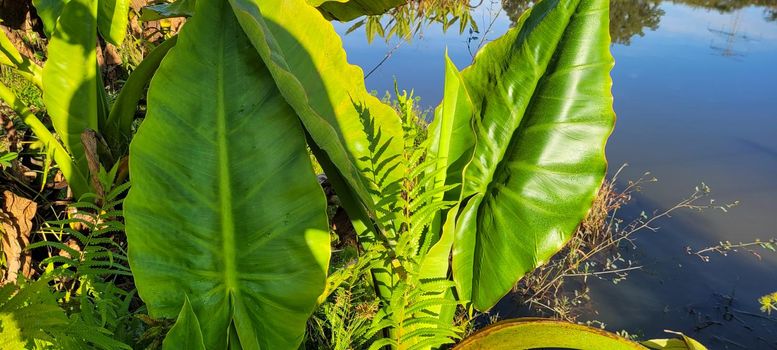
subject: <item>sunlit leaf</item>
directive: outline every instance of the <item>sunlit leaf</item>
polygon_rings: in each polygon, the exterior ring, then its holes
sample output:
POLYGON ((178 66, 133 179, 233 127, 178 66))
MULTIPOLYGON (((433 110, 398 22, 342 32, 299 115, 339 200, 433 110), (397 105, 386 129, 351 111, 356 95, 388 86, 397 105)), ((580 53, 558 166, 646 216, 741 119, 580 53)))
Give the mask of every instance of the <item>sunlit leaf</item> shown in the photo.
MULTIPOLYGON (((55 130, 66 148, 73 157, 77 171, 88 175, 88 166, 80 136, 86 129, 99 130, 107 115, 106 101, 100 97, 105 93, 99 74, 96 57, 97 33, 97 0, 71 0, 65 6, 59 18, 57 26, 48 45, 48 57, 43 69, 43 100, 55 130)), ((68 179, 71 187, 77 195, 87 193, 90 189, 68 179)))
MULTIPOLYGON (((606 171, 604 145, 613 128, 615 116, 612 108, 611 81, 609 73, 614 63, 609 51, 608 0, 545 0, 537 4, 507 34, 484 47, 471 66, 461 73, 467 93, 474 106, 472 120, 475 141, 459 148, 471 147, 472 157, 465 170, 453 252, 453 272, 461 298, 472 301, 479 310, 489 310, 527 272, 544 263, 565 244, 590 207, 606 171)), ((468 108, 464 108, 453 113, 458 118, 467 118, 468 108)))
POLYGON ((123 41, 126 34, 129 18, 130 0, 99 0, 98 28, 104 39, 116 46, 120 46, 123 41))
POLYGON ((527 318, 503 321, 487 327, 466 338, 454 348, 455 350, 498 349, 526 349, 555 348, 593 350, 647 350, 643 346, 603 330, 582 325, 547 319, 527 318))

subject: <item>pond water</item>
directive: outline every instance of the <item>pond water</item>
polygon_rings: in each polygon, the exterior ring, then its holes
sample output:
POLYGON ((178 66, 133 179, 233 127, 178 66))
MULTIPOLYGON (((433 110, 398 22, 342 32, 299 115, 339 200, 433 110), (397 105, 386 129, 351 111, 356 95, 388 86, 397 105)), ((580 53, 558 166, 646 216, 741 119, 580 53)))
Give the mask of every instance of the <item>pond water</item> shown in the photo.
MULTIPOLYGON (((660 231, 637 234, 635 251, 623 251, 642 268, 617 285, 605 280, 589 279, 592 300, 581 320, 600 320, 611 330, 624 330, 645 338, 666 337, 663 329, 679 330, 700 340, 712 348, 777 349, 777 317, 760 313, 757 297, 777 290, 777 253, 761 251, 760 258, 745 251, 726 255, 710 254, 710 263, 688 254, 685 247, 700 249, 725 240, 740 242, 777 237, 777 1, 613 0, 613 54, 617 63, 612 73, 617 125, 607 149, 612 172, 625 162, 631 164, 620 176, 621 180, 635 179, 648 170, 660 180, 637 195, 634 204, 623 214, 627 217, 667 208, 691 194, 696 185, 703 182, 710 186, 718 203, 741 202, 727 213, 716 209, 703 212, 682 211, 659 223, 660 231)), ((350 61, 370 71, 391 51, 390 57, 366 79, 368 88, 379 92, 392 91, 395 77, 401 89, 414 89, 424 108, 434 107, 442 97, 444 53, 445 49, 459 68, 467 67, 481 38, 470 40, 471 34, 450 30, 446 33, 433 24, 410 43, 384 42, 379 38, 369 45, 362 28, 345 36, 345 45, 350 61)), ((482 31, 494 20, 485 42, 504 33, 528 1, 485 2, 472 12, 482 31)), ((518 302, 509 296, 496 307, 502 317, 520 316, 518 302)), ((337 24, 337 30, 344 34, 350 24, 337 24)))

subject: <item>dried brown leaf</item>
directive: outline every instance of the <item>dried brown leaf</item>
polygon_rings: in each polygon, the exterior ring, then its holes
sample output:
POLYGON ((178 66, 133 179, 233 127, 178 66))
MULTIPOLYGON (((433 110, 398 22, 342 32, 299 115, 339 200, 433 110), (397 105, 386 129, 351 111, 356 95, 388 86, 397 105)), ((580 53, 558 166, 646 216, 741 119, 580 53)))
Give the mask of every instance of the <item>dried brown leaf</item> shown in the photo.
POLYGON ((0 240, 6 260, 7 269, 0 284, 11 283, 15 283, 20 272, 26 277, 30 277, 31 273, 31 253, 25 249, 30 244, 30 236, 33 226, 32 222, 37 210, 37 205, 34 201, 19 196, 10 191, 3 191, 3 202, 0 215, 0 226, 2 229, 0 240))

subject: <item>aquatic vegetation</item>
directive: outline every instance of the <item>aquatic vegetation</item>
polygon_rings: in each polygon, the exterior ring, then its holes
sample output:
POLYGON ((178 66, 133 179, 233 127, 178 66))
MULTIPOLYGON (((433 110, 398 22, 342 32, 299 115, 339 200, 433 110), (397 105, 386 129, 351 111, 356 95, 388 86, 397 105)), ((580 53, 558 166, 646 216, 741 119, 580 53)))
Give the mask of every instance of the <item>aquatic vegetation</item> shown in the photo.
POLYGON ((777 292, 760 297, 758 301, 761 305, 761 311, 769 314, 773 311, 777 311, 777 292))

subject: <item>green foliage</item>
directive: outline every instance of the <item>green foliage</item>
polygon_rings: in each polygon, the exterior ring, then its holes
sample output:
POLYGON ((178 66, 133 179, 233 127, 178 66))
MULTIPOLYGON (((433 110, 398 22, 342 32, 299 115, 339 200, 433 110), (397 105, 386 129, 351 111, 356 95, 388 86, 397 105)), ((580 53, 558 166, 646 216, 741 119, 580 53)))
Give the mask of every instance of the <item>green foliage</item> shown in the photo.
POLYGON ((443 307, 454 308, 459 304, 452 296, 453 283, 447 279, 447 260, 442 265, 442 275, 431 273, 424 263, 433 245, 439 238, 430 228, 436 218, 435 214, 451 207, 455 202, 439 200, 439 195, 452 187, 437 186, 435 173, 428 171, 436 165, 436 159, 427 153, 426 125, 415 108, 413 94, 405 91, 401 94, 396 89, 397 101, 395 106, 402 120, 404 147, 401 157, 383 160, 389 168, 393 162, 400 162, 406 165, 406 170, 399 182, 386 185, 381 193, 390 211, 377 216, 383 220, 383 245, 371 247, 378 253, 379 266, 389 266, 391 273, 389 293, 381 293, 382 303, 372 322, 372 334, 385 329, 389 336, 373 343, 371 349, 386 345, 401 348, 429 348, 454 343, 464 331, 451 325, 450 321, 441 316, 443 307))
POLYGON ((119 154, 123 154, 127 153, 132 134, 132 128, 138 105, 140 100, 145 97, 147 86, 163 59, 172 47, 174 47, 177 41, 177 36, 164 41, 151 51, 135 69, 126 81, 112 105, 108 118, 106 122, 109 126, 105 132, 110 148, 119 154))
MULTIPOLYGON (((145 300, 150 316, 173 318, 180 314, 191 315, 183 307, 186 295, 198 320, 206 349, 240 345, 246 348, 295 348, 303 339, 305 324, 324 288, 330 252, 325 199, 313 173, 304 140, 304 133, 293 111, 278 90, 268 70, 237 21, 227 2, 199 0, 196 11, 180 32, 177 43, 160 65, 149 88, 148 112, 131 145, 131 164, 132 187, 125 204, 129 257, 139 294, 145 300)), ((181 348, 175 337, 167 340, 166 347, 181 348)), ((182 329, 195 327, 190 316, 182 329)))
POLYGON ((168 350, 183 349, 202 350, 206 350, 200 324, 194 312, 187 296, 186 295, 183 306, 175 324, 168 333, 163 343, 163 349, 168 350))
POLYGON ((368 252, 357 257, 347 248, 342 251, 334 251, 331 272, 327 280, 327 288, 317 309, 308 322, 308 331, 306 335, 305 349, 332 349, 343 350, 367 348, 374 340, 376 336, 370 336, 371 324, 380 304, 374 289, 370 288, 370 265, 374 257, 374 253, 368 252))
POLYGON ((393 36, 408 41, 423 31, 425 27, 433 23, 439 23, 444 31, 457 24, 458 32, 462 33, 469 28, 473 33, 479 31, 477 23, 472 17, 470 1, 465 0, 411 0, 382 14, 368 16, 355 22, 346 32, 349 33, 364 26, 368 42, 372 42, 376 36, 381 37, 388 42, 393 36))
POLYGON ((43 102, 42 94, 39 88, 33 83, 25 78, 17 72, 7 66, 0 66, 0 83, 4 84, 16 94, 20 101, 33 110, 41 110, 45 108, 43 102))
MULTIPOLYGON (((22 90, 19 96, 12 90, 0 83, 0 96, 22 119, 47 147, 47 153, 52 155, 76 196, 99 190, 90 188, 90 172, 98 172, 90 167, 89 157, 98 158, 104 167, 111 168, 126 152, 126 147, 131 135, 131 121, 133 114, 125 113, 109 120, 109 104, 97 60, 97 40, 98 28, 104 40, 121 47, 128 25, 129 0, 77 0, 61 1, 35 0, 34 5, 43 22, 46 33, 49 37, 48 56, 43 68, 19 54, 4 34, 0 35, 0 64, 9 67, 41 89, 45 106, 58 139, 29 110, 30 103, 22 90), (89 129, 98 133, 99 155, 87 155, 81 135, 89 129)), ((133 110, 148 80, 156 67, 150 63, 149 68, 139 73, 131 86, 133 91, 119 101, 120 111, 133 110)))
POLYGON ((349 21, 364 15, 380 15, 390 9, 404 4, 408 0, 308 0, 307 3, 318 8, 328 19, 333 19, 341 21, 349 21))
POLYGON ((586 1, 541 1, 523 16, 519 24, 502 37, 486 45, 478 54, 473 64, 461 73, 461 80, 472 104, 463 109, 463 115, 456 109, 444 111, 442 117, 468 118, 470 111, 474 142, 466 147, 473 155, 465 168, 455 230, 453 272, 460 298, 471 300, 478 310, 489 310, 527 272, 542 264, 563 247, 590 207, 606 171, 604 146, 613 128, 615 117, 612 106, 610 70, 614 63, 609 51, 608 16, 609 2, 604 0, 586 1))
MULTIPOLYGON (((233 207, 239 195, 260 192, 240 187, 241 165, 280 160, 282 155, 252 159, 263 155, 243 149, 242 140, 254 140, 253 148, 276 151, 295 136, 256 146, 257 140, 273 140, 272 136, 256 131, 226 140, 220 130, 238 124, 232 119, 263 120, 260 111, 252 118, 242 117, 245 91, 265 91, 263 110, 282 97, 275 115, 297 115, 306 131, 310 147, 331 180, 359 235, 359 243, 366 250, 379 304, 366 337, 385 334, 371 346, 430 347, 453 342, 461 333, 450 322, 456 304, 469 301, 474 286, 474 305, 486 310, 513 285, 519 276, 557 250, 582 217, 604 174, 603 144, 612 127, 607 26, 606 1, 545 1, 523 24, 485 48, 474 65, 460 74, 448 67, 458 84, 449 90, 456 100, 443 102, 439 134, 427 141, 414 109, 412 94, 398 94, 398 114, 366 93, 360 72, 348 65, 336 34, 314 9, 297 0, 284 3, 232 0, 230 8, 200 0, 178 43, 154 79, 147 118, 132 146, 132 174, 154 174, 165 181, 136 175, 127 208, 132 260, 141 294, 155 316, 190 315, 182 306, 187 294, 207 346, 222 346, 237 336, 241 346, 252 347, 256 343, 294 346, 294 340, 285 342, 253 332, 258 323, 295 339, 293 315, 306 316, 302 310, 282 315, 283 321, 253 320, 251 315, 261 309, 244 309, 240 296, 261 287, 243 287, 228 276, 254 275, 259 264, 243 264, 255 270, 233 269, 235 233, 229 224, 233 219, 258 217, 253 207, 233 207), (522 189, 551 199, 539 212, 529 198, 507 197, 509 204, 494 204, 495 192, 522 189), (513 236, 514 222, 504 221, 506 208, 518 208, 540 220, 518 220, 528 232, 519 237, 513 236), (194 174, 182 159, 199 153, 216 155, 201 162, 194 174), (455 240, 453 269, 460 295, 455 300, 448 258, 455 240), (189 218, 186 222, 176 221, 175 241, 159 238, 171 229, 169 218, 189 218), (448 167, 450 148, 456 150, 462 177, 448 167), (193 270, 180 267, 202 265, 206 261, 223 261, 224 269, 203 265, 193 270), (192 90, 182 95, 196 98, 173 98, 167 93, 174 88, 192 90), (482 235, 491 235, 497 247, 481 247, 482 235), (199 271, 216 271, 227 279, 208 279, 199 271), (206 242, 226 249, 215 254, 201 246, 206 242), (217 69, 199 69, 202 60, 214 63, 217 69), (557 157, 558 166, 549 165, 554 159, 538 158, 538 153, 557 157), (198 98, 204 93, 219 97, 212 101, 198 98), (518 168, 504 168, 501 161, 519 164, 518 168), (166 137, 182 130, 187 138, 166 137), (467 267, 468 260, 486 265, 467 267), (217 207, 221 214, 210 213, 209 207, 217 207), (305 35, 316 27, 317 37, 305 35), (224 161, 233 155, 241 162, 224 161), (545 180, 558 186, 541 186, 545 180), (574 149, 574 155, 558 153, 574 149), (567 213, 562 218, 549 212, 567 213), (445 195, 452 190, 462 196, 445 195), (525 56, 536 51, 542 56, 525 56)), ((349 339, 363 330, 363 324, 326 326, 349 339)), ((292 256, 306 249, 322 251, 321 245, 278 245, 292 256)), ((288 197, 283 193, 265 192, 282 208, 288 197)), ((256 224, 272 223, 277 211, 266 211, 256 224)), ((239 261, 272 255, 272 251, 250 252, 239 261)), ((307 172, 300 169, 283 173, 286 186, 294 182, 289 176, 307 172)), ((267 125, 243 130, 286 130, 267 125)), ((326 290, 344 297, 336 282, 326 290)), ((297 222, 313 218, 312 214, 297 213, 297 222)), ((262 198, 248 198, 237 202, 262 203, 262 198)), ((285 289, 262 284, 272 294, 285 289)), ((249 238, 256 228, 247 225, 243 231, 249 238)), ((293 267, 304 260, 290 260, 286 264, 293 267)))
POLYGON ((577 324, 548 319, 526 318, 500 322, 482 329, 460 343, 455 349, 462 350, 489 349, 524 349, 547 348, 566 348, 600 350, 655 349, 696 350, 706 350, 706 348, 696 341, 680 333, 666 332, 677 334, 681 338, 669 339, 656 339, 643 342, 639 344, 600 329, 577 324))
MULTIPOLYGON (((425 115, 415 107, 416 98, 404 91, 400 94, 397 89, 395 102, 391 104, 397 111, 402 122, 403 134, 403 153, 398 157, 383 159, 379 150, 383 144, 380 133, 374 131, 375 121, 365 116, 364 127, 374 159, 382 160, 381 164, 374 164, 370 169, 387 169, 400 162, 406 165, 406 173, 393 183, 382 181, 379 171, 369 187, 384 200, 376 204, 381 208, 379 238, 364 245, 367 250, 352 263, 334 272, 330 279, 330 289, 335 291, 321 307, 322 313, 315 320, 313 329, 320 344, 330 343, 334 347, 351 344, 352 348, 377 348, 383 345, 405 348, 425 348, 454 343, 463 331, 451 325, 450 320, 440 315, 443 308, 454 309, 458 303, 452 296, 453 283, 446 278, 450 245, 443 255, 442 274, 433 274, 427 265, 430 256, 434 255, 432 245, 437 238, 430 234, 429 228, 434 220, 434 213, 449 208, 453 203, 439 200, 442 189, 435 189, 435 173, 427 171, 437 163, 425 153, 427 148, 425 115), (384 278, 381 283, 390 283, 386 288, 378 288, 378 293, 364 290, 364 282, 370 280, 370 265, 375 275, 384 278), (379 274, 374 271, 385 267, 389 272, 379 274)), ((388 97, 383 101, 391 102, 388 97)))
POLYGON ((128 184, 113 189, 102 200, 103 206, 97 206, 89 201, 93 195, 85 195, 85 201, 74 204, 71 208, 78 209, 70 219, 46 223, 48 228, 40 233, 48 239, 29 245, 27 249, 48 250, 50 256, 41 262, 44 267, 44 275, 36 281, 5 285, 0 291, 0 342, 7 341, 2 348, 66 349, 130 349, 124 342, 132 342, 137 335, 132 331, 138 328, 137 320, 131 316, 130 303, 135 293, 126 291, 117 286, 118 281, 132 275, 127 267, 126 248, 114 239, 114 234, 124 231, 120 219, 121 212, 114 209, 121 204, 120 195, 127 189, 128 184))
POLYGON ((11 166, 11 162, 17 158, 18 157, 18 153, 14 152, 8 152, 0 154, 0 169, 7 168, 11 166))
POLYGON ((196 2, 195 0, 179 0, 172 2, 163 2, 156 4, 147 6, 142 9, 141 16, 141 20, 146 21, 158 20, 158 19, 178 17, 189 17, 194 14, 196 2))
POLYGON ((679 338, 663 339, 653 339, 641 342, 642 345, 650 349, 658 350, 662 349, 669 350, 707 350, 707 348, 697 341, 679 332, 665 331, 672 334, 679 335, 679 338))
POLYGON ((241 0, 232 0, 233 8, 244 30, 272 75, 280 92, 296 113, 309 137, 313 152, 322 165, 352 219, 364 221, 361 227, 371 227, 361 205, 373 212, 378 208, 374 205, 382 199, 374 190, 368 189, 368 183, 378 181, 392 184, 404 172, 402 163, 390 168, 380 168, 381 177, 373 177, 374 173, 363 170, 380 163, 371 153, 379 150, 384 157, 397 157, 402 151, 401 122, 393 109, 382 103, 366 91, 362 70, 348 63, 341 40, 330 23, 323 18, 317 10, 307 5, 301 0, 292 0, 285 3, 241 0), (382 134, 382 143, 378 149, 370 144, 363 121, 367 116, 376 122, 375 127, 367 131, 382 134), (315 27, 316 36, 307 35, 315 27), (294 8, 294 16, 288 14, 289 8, 294 8))
POLYGON ((21 281, 17 284, 6 284, 0 288, 0 347, 7 349, 81 349, 89 348, 102 349, 130 349, 129 347, 111 338, 111 334, 101 327, 88 324, 76 315, 69 317, 56 301, 57 295, 49 289, 49 279, 42 278, 33 282, 21 281))
MULTIPOLYGON (((144 10, 146 19, 190 15, 178 38, 165 42, 136 68, 110 109, 96 61, 98 32, 108 41, 120 45, 126 28, 127 0, 72 0, 60 3, 36 0, 50 36, 49 57, 42 71, 1 40, 0 62, 43 89, 43 99, 62 145, 11 90, 0 84, 0 96, 46 141, 76 194, 87 192, 90 178, 96 188, 112 188, 131 133, 136 107, 149 80, 148 113, 130 147, 132 184, 125 206, 129 251, 115 234, 123 231, 119 209, 126 184, 96 196, 83 196, 68 219, 50 223, 49 238, 30 247, 51 253, 42 263, 56 293, 33 293, 56 329, 66 326, 74 342, 102 348, 126 348, 112 337, 134 343, 142 329, 130 308, 135 292, 122 284, 132 276, 152 318, 177 318, 161 346, 166 349, 193 348, 297 348, 303 340, 306 323, 318 347, 428 349, 456 343, 465 331, 452 323, 457 306, 487 310, 522 276, 559 250, 588 209, 606 168, 603 149, 613 125, 607 0, 544 0, 523 16, 505 36, 484 47, 471 67, 460 72, 447 60, 445 95, 428 130, 424 114, 417 110, 413 93, 396 91, 396 104, 383 103, 365 91, 363 72, 348 63, 339 37, 323 15, 344 21, 366 14, 377 15, 405 1, 336 1, 182 0, 144 10), (352 220, 357 242, 336 255, 337 268, 329 272, 330 249, 324 196, 315 179, 308 148, 319 162, 352 220), (108 140, 99 148, 99 166, 81 136, 89 128, 108 140)), ((460 31, 472 25, 467 1, 420 1, 392 10, 393 19, 384 24, 375 16, 355 24, 368 26, 367 33, 407 37, 420 30, 420 18, 441 22, 446 29, 458 22, 460 31)), ((597 344, 604 349, 640 346, 572 325, 530 322, 507 328, 509 341, 528 341, 531 346, 597 344), (521 337, 515 328, 530 329, 521 337)), ((9 329, 17 345, 61 340, 20 320, 21 326, 9 329)), ((20 292, 2 292, 23 301, 3 304, 12 315, 32 300, 23 287, 20 292)), ((143 318, 153 335, 162 333, 166 323, 143 318)), ((486 342, 478 337, 461 345, 486 342)))
POLYGON ((81 134, 87 129, 98 131, 106 116, 107 100, 97 90, 104 92, 97 62, 97 0, 70 0, 63 8, 56 26, 48 45, 48 57, 43 69, 43 98, 53 125, 67 152, 73 156, 74 170, 79 173, 77 182, 75 176, 63 171, 75 193, 79 195, 89 192, 88 178, 89 170, 86 152, 81 141, 81 134))
POLYGON ((114 45, 120 46, 124 40, 127 30, 129 19, 130 0, 98 0, 98 11, 97 22, 99 31, 104 39, 114 45))
MULTIPOLYGON (((31 244, 28 249, 48 249, 49 257, 41 261, 46 279, 52 281, 63 307, 72 320, 77 320, 80 324, 97 329, 99 334, 105 334, 104 342, 113 338, 131 344, 139 335, 141 326, 140 321, 134 318, 130 309, 130 304, 135 296, 134 290, 128 291, 119 287, 119 284, 132 276, 127 260, 126 245, 116 238, 125 230, 121 220, 121 211, 116 209, 121 205, 122 196, 130 185, 126 183, 111 189, 102 199, 90 193, 82 197, 82 201, 70 205, 70 217, 65 220, 47 222, 47 228, 41 231, 44 240, 31 244)), ((103 173, 101 178, 105 185, 110 185, 115 177, 115 170, 110 173, 103 173)))
POLYGON ((644 347, 627 339, 615 336, 603 330, 582 325, 547 319, 528 318, 503 321, 487 327, 475 333, 460 343, 456 348, 464 350, 505 348, 514 349, 557 348, 566 348, 608 350, 645 349, 644 347))

